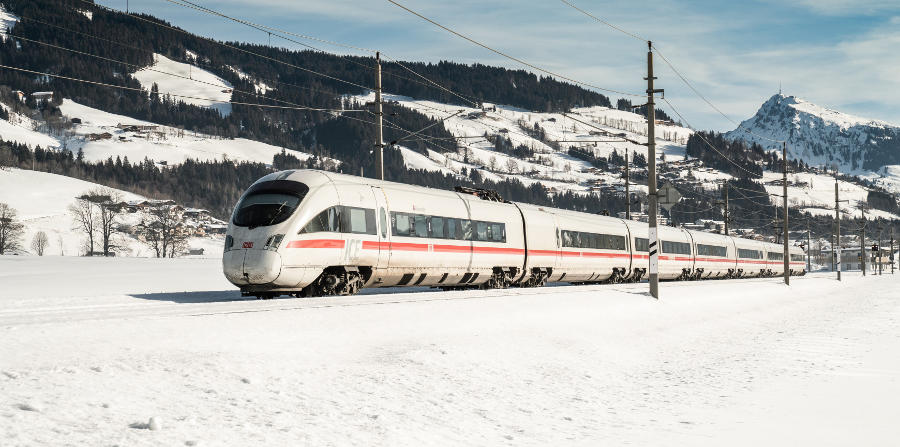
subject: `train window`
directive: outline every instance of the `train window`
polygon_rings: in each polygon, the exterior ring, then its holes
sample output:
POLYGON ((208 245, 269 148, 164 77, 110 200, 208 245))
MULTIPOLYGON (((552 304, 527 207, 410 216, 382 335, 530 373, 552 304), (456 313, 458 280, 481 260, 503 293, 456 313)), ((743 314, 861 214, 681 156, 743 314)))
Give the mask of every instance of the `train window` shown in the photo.
POLYGON ((726 257, 727 253, 726 247, 720 246, 716 246, 700 244, 697 244, 697 255, 706 256, 711 256, 726 257))
POLYGON ((397 236, 410 236, 410 220, 408 214, 392 212, 391 214, 392 226, 392 233, 397 236))
POLYGON ((744 249, 738 249, 738 257, 748 259, 762 259, 762 252, 758 250, 744 249))
POLYGON ((601 234, 563 230, 561 233, 563 246, 566 247, 615 250, 626 250, 626 241, 624 236, 617 235, 601 234))
POLYGON ((783 260, 783 253, 779 252, 768 252, 768 260, 783 260))
POLYGON ((377 234, 375 220, 374 210, 354 207, 339 207, 341 210, 341 232, 345 233, 366 234, 377 234))
POLYGON ((340 207, 331 207, 321 212, 310 221, 299 233, 333 232, 340 232, 340 207))
POLYGON ((426 220, 427 217, 423 215, 414 215, 414 224, 415 232, 414 236, 419 237, 428 237, 427 223, 426 220))
POLYGON ((387 224, 386 213, 384 209, 385 208, 380 208, 380 216, 381 234, 382 238, 386 238, 387 236, 387 224))
POLYGON ((473 240, 473 235, 472 222, 469 220, 463 219, 458 220, 461 227, 462 233, 462 237, 459 239, 468 240, 473 240))
POLYGON ((492 236, 492 241, 497 242, 505 242, 506 237, 505 236, 505 225, 498 223, 491 224, 492 236))
POLYGON ((444 217, 432 216, 429 222, 431 229, 431 237, 436 238, 444 238, 445 236, 444 217))
POLYGON ((789 258, 793 261, 804 261, 804 255, 802 254, 791 254, 789 258))
POLYGON ((647 238, 635 238, 634 243, 635 251, 646 252, 648 252, 649 246, 649 242, 647 238))
POLYGON ((292 214, 299 204, 302 198, 294 195, 275 193, 258 193, 248 195, 242 199, 236 208, 233 218, 233 223, 238 226, 252 228, 277 224, 286 221, 292 214))
POLYGON ((691 254, 690 244, 684 242, 662 241, 661 245, 663 253, 674 254, 691 254))

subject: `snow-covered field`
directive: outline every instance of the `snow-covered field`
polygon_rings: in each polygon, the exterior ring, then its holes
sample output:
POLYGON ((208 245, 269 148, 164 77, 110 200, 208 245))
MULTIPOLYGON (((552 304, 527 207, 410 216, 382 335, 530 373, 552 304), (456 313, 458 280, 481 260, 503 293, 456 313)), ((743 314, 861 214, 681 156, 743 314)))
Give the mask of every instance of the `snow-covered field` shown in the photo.
MULTIPOLYGON (((25 226, 24 236, 21 240, 24 251, 31 251, 30 244, 36 232, 43 231, 49 236, 45 255, 56 255, 78 256, 85 252, 86 238, 83 232, 77 229, 68 207, 75 203, 76 197, 104 186, 98 184, 56 174, 11 168, 0 170, 0 203, 6 203, 17 211, 18 217, 25 226)), ((155 254, 150 247, 127 234, 120 234, 113 237, 119 255, 138 256, 151 256, 155 254)), ((222 246, 222 236, 212 238, 190 238, 189 248, 203 248, 207 256, 218 256, 222 246)), ((140 200, 145 198, 126 191, 110 189, 120 195, 123 201, 140 200)), ((133 225, 139 223, 140 215, 124 213, 121 217, 122 223, 133 225)))
POLYGON ((900 276, 862 277, 848 273, 841 284, 824 275, 793 279, 789 288, 776 279, 664 283, 659 303, 646 296, 646 285, 570 286, 494 291, 433 292, 423 289, 386 294, 368 292, 356 297, 259 301, 243 299, 222 277, 218 260, 190 260, 0 257, 0 445, 712 445, 894 445, 899 434, 895 419, 900 409, 900 295, 895 284, 900 276))

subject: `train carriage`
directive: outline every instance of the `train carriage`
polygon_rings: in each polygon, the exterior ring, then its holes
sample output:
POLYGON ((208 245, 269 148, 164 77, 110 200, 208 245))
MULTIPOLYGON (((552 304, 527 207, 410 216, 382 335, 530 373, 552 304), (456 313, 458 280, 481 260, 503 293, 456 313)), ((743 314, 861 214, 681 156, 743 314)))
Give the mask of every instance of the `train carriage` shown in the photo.
MULTIPOLYGON (((273 173, 258 180, 241 196, 229 223, 223 257, 223 273, 246 294, 267 297, 288 294, 300 296, 353 294, 362 287, 427 286, 447 288, 476 287, 540 286, 551 280, 578 283, 613 282, 646 278, 649 256, 646 223, 532 205, 506 202, 490 191, 464 189, 447 191, 312 170, 298 170, 273 173)), ((783 271, 780 245, 668 227, 659 227, 659 275, 662 280, 773 275, 783 271)), ((791 274, 806 273, 800 248, 791 249, 791 274)))

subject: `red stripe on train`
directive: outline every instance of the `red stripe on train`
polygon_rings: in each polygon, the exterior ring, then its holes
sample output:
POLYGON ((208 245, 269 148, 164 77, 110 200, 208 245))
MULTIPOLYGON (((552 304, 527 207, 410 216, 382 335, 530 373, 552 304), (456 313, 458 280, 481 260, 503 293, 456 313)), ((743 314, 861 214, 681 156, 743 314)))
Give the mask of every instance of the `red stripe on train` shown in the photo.
POLYGON ((286 247, 289 248, 344 248, 345 244, 345 240, 333 239, 314 239, 312 240, 297 240, 289 242, 286 247))

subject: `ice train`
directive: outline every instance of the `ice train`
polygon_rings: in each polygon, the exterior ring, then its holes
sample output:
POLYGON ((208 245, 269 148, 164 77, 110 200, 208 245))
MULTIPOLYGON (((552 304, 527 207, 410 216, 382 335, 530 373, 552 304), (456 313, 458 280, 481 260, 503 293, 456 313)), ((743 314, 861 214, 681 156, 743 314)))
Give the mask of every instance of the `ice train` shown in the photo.
MULTIPOLYGON (((548 282, 590 283, 636 281, 648 276, 648 224, 611 217, 505 201, 485 190, 448 191, 314 170, 291 170, 268 174, 253 184, 241 197, 230 220, 223 255, 223 274, 246 295, 269 298, 280 295, 314 296, 354 294, 363 287, 426 286, 446 288, 540 286, 548 282)), ((782 245, 671 227, 660 227, 659 275, 662 280, 779 276, 784 270, 782 245)), ((791 247, 789 263, 791 275, 805 274, 805 256, 800 248, 791 247)))

